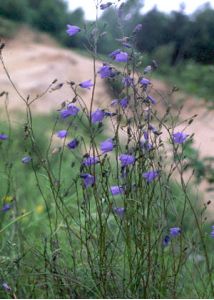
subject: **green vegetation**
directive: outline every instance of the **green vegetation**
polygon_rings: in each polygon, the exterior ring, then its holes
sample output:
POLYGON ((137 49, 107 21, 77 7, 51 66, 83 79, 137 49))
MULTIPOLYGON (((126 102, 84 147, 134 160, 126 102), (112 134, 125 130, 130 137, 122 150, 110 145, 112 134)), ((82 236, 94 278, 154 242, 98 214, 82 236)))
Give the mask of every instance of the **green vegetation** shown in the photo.
MULTIPOLYGON (((0 234, 2 239, 0 259, 1 265, 0 277, 2 282, 7 282, 12 289, 12 294, 19 298, 81 298, 116 297, 133 298, 151 297, 170 298, 174 292, 174 297, 184 298, 188 296, 212 298, 212 291, 203 285, 209 280, 208 276, 200 277, 201 272, 206 274, 205 259, 200 239, 195 228, 195 218, 190 207, 186 202, 188 198, 195 207, 194 211, 199 216, 203 216, 204 210, 199 207, 195 196, 188 187, 184 194, 183 188, 178 183, 171 181, 164 187, 167 181, 163 173, 161 182, 143 186, 143 193, 135 195, 135 190, 130 191, 130 200, 126 203, 125 198, 120 196, 111 200, 116 206, 127 204, 127 217, 123 220, 109 212, 109 200, 103 200, 106 195, 100 185, 114 183, 116 178, 108 178, 110 174, 117 171, 117 167, 112 165, 112 159, 102 163, 104 169, 97 178, 97 187, 100 193, 98 197, 102 211, 102 223, 104 228, 100 228, 98 207, 92 190, 84 191, 76 174, 79 174, 79 163, 84 153, 84 144, 90 144, 91 129, 87 126, 87 120, 79 117, 73 122, 57 119, 57 113, 47 116, 33 116, 33 144, 31 129, 24 121, 25 117, 21 114, 18 119, 23 120, 22 124, 10 127, 4 122, 0 123, 1 132, 9 132, 9 140, 0 142, 1 161, 0 166, 1 182, 0 205, 11 204, 10 210, 1 213, 0 234), (70 128, 69 136, 78 137, 83 147, 82 151, 63 149, 64 141, 53 142, 49 150, 51 133, 66 127, 70 128), (182 223, 182 238, 174 237, 168 246, 162 246, 162 240, 167 231, 167 224, 179 224, 182 210, 184 212, 182 223), (145 258, 147 254, 145 250, 148 242, 155 243, 150 250, 150 258, 153 262, 150 287, 146 293, 139 282, 147 276, 143 268, 148 268, 145 258), (152 216, 142 215, 140 201, 151 203, 152 216), (24 164, 20 161, 24 155, 30 155, 33 159, 33 164, 24 164), (58 177, 61 168, 61 176, 58 200, 54 199, 53 190, 57 191, 59 186, 58 177), (130 281, 129 264, 136 271, 135 280, 130 281), (163 203, 167 206, 167 219, 162 215, 163 203), (173 275, 176 270, 173 268, 178 268, 179 272, 176 276, 176 284, 173 275), (164 221, 168 221, 163 227, 163 232, 158 229, 164 221), (131 263, 129 256, 132 252, 136 254, 131 263), (55 179, 54 188, 48 175, 55 179), (142 237, 145 249, 139 246, 142 237), (100 251, 104 251, 106 257, 102 257, 100 251), (194 272, 194 288, 191 280, 194 272), (135 229, 136 219, 139 223, 135 229), (124 242, 124 234, 128 238, 124 242), (106 240, 102 240, 103 233, 106 240), (129 230, 128 219, 131 225, 129 230), (104 180, 102 184, 101 175, 104 180)), ((212 252, 212 242, 209 237, 209 224, 202 222, 201 226, 206 244, 206 253, 212 252)), ((137 168, 128 178, 139 177, 137 168)), ((105 138, 101 135, 96 133, 96 143, 105 138)), ((4 290, 0 290, 0 298, 7 296, 4 290)))
MULTIPOLYGON (((84 18, 84 14, 82 10, 78 9, 73 12, 68 12, 68 10, 66 2, 62 0, 19 0, 9 0, 5 1, 0 1, 0 17, 8 19, 17 22, 21 24, 26 23, 30 26, 41 31, 49 33, 56 38, 62 43, 67 46, 80 47, 81 38, 73 41, 70 41, 65 32, 66 24, 69 24, 71 22, 75 22, 76 25, 83 26, 84 18)), ((10 29, 7 25, 4 30, 4 36, 11 36, 10 29)))
POLYGON ((18 28, 19 28, 20 24, 18 23, 5 18, 0 17, 0 37, 7 38, 12 38, 14 37, 16 33, 18 28))
POLYGON ((149 55, 145 55, 145 60, 148 64, 151 62, 152 58, 159 62, 159 67, 155 75, 159 77, 157 78, 163 79, 170 83, 173 86, 177 86, 180 90, 204 99, 210 103, 210 108, 214 108, 212 104, 214 100, 214 75, 214 65, 204 65, 197 63, 192 60, 185 61, 178 64, 172 67, 169 60, 170 54, 172 51, 172 47, 168 46, 159 47, 154 53, 153 56, 149 55))

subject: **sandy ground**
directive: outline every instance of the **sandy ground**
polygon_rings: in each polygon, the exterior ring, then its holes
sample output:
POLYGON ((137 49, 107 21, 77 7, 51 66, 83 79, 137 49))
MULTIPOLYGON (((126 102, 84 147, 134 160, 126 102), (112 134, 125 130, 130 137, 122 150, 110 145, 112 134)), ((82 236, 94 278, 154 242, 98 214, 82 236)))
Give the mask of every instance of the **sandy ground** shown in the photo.
MULTIPOLYGON (((45 35, 41 35, 34 34, 25 28, 17 35, 15 40, 8 41, 3 53, 5 63, 12 79, 18 89, 25 98, 28 94, 32 98, 44 92, 48 86, 54 79, 58 79, 58 83, 64 83, 62 88, 53 92, 49 92, 37 102, 33 105, 33 111, 39 113, 47 113, 60 108, 62 102, 72 100, 73 94, 70 87, 65 83, 72 80, 78 83, 91 79, 93 82, 93 67, 92 60, 82 56, 72 51, 60 48, 56 43, 45 35)), ((200 152, 201 157, 208 156, 214 156, 214 122, 213 124, 214 111, 208 111, 203 100, 188 97, 179 92, 174 93, 173 97, 169 95, 171 88, 166 84, 157 80, 153 80, 154 89, 153 94, 160 102, 156 109, 163 110, 165 101, 173 106, 184 104, 181 116, 183 120, 197 114, 198 116, 186 131, 189 134, 195 133, 194 142, 196 147, 200 152)), ((4 91, 8 91, 10 95, 10 100, 9 107, 10 111, 24 110, 24 104, 19 98, 9 82, 1 65, 0 66, 0 92, 4 91)), ((95 102, 94 107, 106 108, 106 103, 110 103, 112 99, 103 80, 98 78, 95 96, 95 102)), ((91 98, 91 91, 80 89, 85 100, 88 106, 91 98)), ((205 192, 205 201, 212 200, 214 194, 205 192)), ((203 183, 198 189, 204 192, 207 185, 203 183)), ((183 129, 187 124, 182 124, 177 129, 183 129)), ((97 62, 97 69, 102 63, 97 62)))
MULTIPOLYGON (((58 80, 54 87, 61 83, 65 83, 61 89, 46 93, 40 100, 36 101, 32 108, 34 112, 43 113, 48 113, 52 110, 56 110, 60 107, 62 102, 72 100, 74 94, 69 86, 66 82, 71 80, 77 83, 91 79, 93 82, 93 64, 91 59, 81 56, 73 51, 62 49, 50 39, 44 35, 38 40, 38 36, 33 34, 25 28, 16 38, 17 39, 8 42, 3 52, 4 61, 10 75, 17 88, 25 98, 30 95, 32 99, 38 95, 42 94, 53 80, 58 80)), ((1 90, 9 91, 11 100, 9 106, 11 110, 24 109, 24 103, 20 100, 7 78, 2 66, 0 66, 0 84, 1 90)), ((111 101, 107 88, 101 79, 97 76, 97 81, 95 99, 95 106, 101 106, 111 101)), ((80 93, 84 98, 85 102, 89 105, 91 97, 91 91, 79 88, 80 93)), ((100 61, 95 68, 97 69, 102 65, 100 61)))

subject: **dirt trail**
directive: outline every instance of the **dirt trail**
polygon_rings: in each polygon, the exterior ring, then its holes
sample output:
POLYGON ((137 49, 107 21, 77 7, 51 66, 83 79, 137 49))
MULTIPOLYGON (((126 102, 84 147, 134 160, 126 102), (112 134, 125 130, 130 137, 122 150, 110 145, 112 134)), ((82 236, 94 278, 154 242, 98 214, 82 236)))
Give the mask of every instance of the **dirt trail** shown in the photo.
MULTIPOLYGON (((57 77, 58 83, 65 82, 72 80, 79 83, 85 80, 93 79, 93 67, 92 60, 69 50, 62 49, 52 40, 48 36, 34 33, 25 28, 17 35, 15 40, 9 41, 4 51, 4 57, 5 63, 12 79, 19 90, 24 96, 31 95, 32 98, 42 93, 53 80, 57 77)), ((213 124, 214 112, 207 111, 205 103, 201 100, 186 96, 180 93, 175 93, 173 97, 169 96, 170 88, 164 83, 157 80, 153 80, 154 90, 154 94, 161 103, 160 108, 164 107, 160 95, 164 97, 168 103, 180 105, 185 97, 184 107, 180 118, 185 119, 197 114, 198 116, 186 131, 189 134, 195 133, 194 141, 196 148, 200 150, 201 157, 208 156, 214 156, 214 122, 213 124)), ((39 113, 48 113, 61 107, 61 102, 72 99, 73 94, 68 84, 64 84, 61 89, 52 93, 48 92, 44 97, 34 104, 33 111, 39 113)), ((9 91, 10 95, 10 100, 9 109, 13 112, 24 108, 24 106, 9 82, 1 65, 0 67, 0 92, 4 90, 9 91)), ((103 108, 112 100, 104 81, 98 78, 95 97, 95 105, 103 108)), ((91 91, 80 89, 83 96, 88 105, 90 103, 91 91)), ((214 195, 206 193, 205 200, 212 199, 214 195)), ((186 124, 181 124, 178 129, 183 129, 186 124)), ((199 190, 205 190, 205 185, 203 185, 199 190)), ((97 66, 101 65, 101 61, 97 66)))
MULTIPOLYGON (((26 29, 18 35, 15 40, 9 41, 3 53, 5 64, 12 79, 16 86, 23 96, 29 95, 33 98, 44 92, 49 85, 55 79, 59 79, 55 86, 59 83, 65 83, 61 89, 52 92, 48 92, 45 96, 34 104, 33 111, 40 113, 46 113, 58 109, 63 101, 72 100, 73 94, 70 87, 65 82, 72 80, 78 83, 91 79, 93 82, 93 64, 91 59, 82 56, 72 51, 61 48, 49 38, 44 35, 39 40, 39 35, 34 35, 26 29)), ((23 104, 10 84, 1 65, 0 67, 0 84, 1 90, 9 91, 11 100, 9 105, 11 110, 15 110, 24 108, 23 104)), ((107 88, 101 79, 97 78, 96 92, 95 97, 96 101, 95 106, 101 106, 110 101, 110 97, 107 88)), ((87 104, 90 103, 91 95, 91 91, 85 90, 80 88, 80 93, 84 98, 87 104)), ((102 64, 97 63, 96 69, 102 64)))

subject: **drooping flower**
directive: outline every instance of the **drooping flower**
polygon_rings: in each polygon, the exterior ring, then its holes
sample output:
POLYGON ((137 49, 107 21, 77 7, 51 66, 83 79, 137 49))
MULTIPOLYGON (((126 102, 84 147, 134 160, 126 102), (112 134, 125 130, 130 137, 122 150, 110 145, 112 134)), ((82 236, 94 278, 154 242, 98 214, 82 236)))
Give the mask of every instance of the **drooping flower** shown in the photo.
POLYGON ((141 25, 143 24, 137 24, 133 31, 133 33, 135 33, 141 31, 143 26, 141 25))
POLYGON ((181 231, 182 230, 178 227, 172 227, 174 228, 170 228, 170 235, 174 237, 175 237, 179 235, 180 235, 181 231))
POLYGON ((118 99, 114 99, 113 101, 112 99, 111 106, 116 106, 118 103, 118 99))
POLYGON ((123 207, 116 207, 114 208, 113 209, 113 210, 115 213, 116 214, 120 217, 122 218, 124 216, 125 212, 125 208, 123 207))
POLYGON ((27 164, 30 162, 31 162, 32 158, 30 156, 26 156, 22 158, 22 163, 27 164))
POLYGON ((159 176, 159 172, 157 171, 150 171, 143 173, 143 176, 147 182, 147 183, 151 183, 153 181, 159 176))
POLYGON ((176 132, 178 133, 173 133, 173 142, 176 144, 181 144, 185 142, 188 136, 189 135, 182 132, 176 132))
POLYGON ((128 98, 126 97, 120 100, 120 105, 123 109, 127 108, 128 104, 128 98))
POLYGON ((158 130, 151 124, 149 124, 148 127, 148 129, 152 131, 154 134, 158 134, 158 130))
POLYGON ((101 120, 103 120, 105 116, 105 112, 103 110, 99 109, 98 109, 94 112, 93 112, 91 117, 92 123, 98 123, 103 121, 101 120))
POLYGON ((10 286, 5 282, 2 284, 2 288, 7 292, 11 292, 12 290, 10 286))
POLYGON ((8 212, 6 211, 10 210, 11 206, 12 208, 11 204, 6 203, 6 204, 3 205, 2 210, 4 212, 8 212))
POLYGON ((74 149, 78 146, 79 142, 76 138, 72 140, 67 144, 68 149, 69 148, 70 149, 74 149))
POLYGON ((67 130, 61 130, 57 132, 57 137, 61 138, 65 138, 67 136, 68 132, 67 130))
POLYGON ((105 112, 105 117, 112 117, 118 114, 114 112, 105 111, 104 114, 105 112))
POLYGON ((67 30, 66 31, 69 36, 73 36, 80 32, 81 30, 78 26, 67 24, 67 30))
POLYGON ((151 82, 150 80, 146 78, 142 78, 140 81, 140 84, 145 88, 147 88, 148 85, 152 83, 151 82))
POLYGON ((149 139, 148 131, 144 131, 143 134, 145 140, 148 141, 149 139))
POLYGON ((103 154, 109 152, 113 150, 114 146, 113 142, 111 138, 108 139, 100 143, 100 148, 103 154))
POLYGON ((80 109, 74 105, 72 104, 70 104, 68 105, 66 110, 63 110, 60 112, 61 118, 65 119, 66 118, 70 116, 76 116, 78 113, 80 109))
POLYGON ((141 147, 143 147, 144 149, 145 145, 150 144, 149 141, 149 135, 148 131, 144 131, 143 134, 143 138, 145 138, 140 141, 141 147))
POLYGON ((102 79, 106 78, 110 78, 115 76, 117 74, 113 71, 112 67, 111 67, 108 65, 104 65, 98 70, 98 74, 100 74, 100 76, 102 79))
POLYGON ((83 164, 86 166, 90 166, 95 164, 99 162, 99 159, 97 157, 91 156, 86 157, 83 161, 83 164))
POLYGON ((8 139, 8 135, 4 134, 0 134, 0 140, 7 140, 8 139))
POLYGON ((116 50, 115 50, 109 54, 109 58, 110 57, 113 59, 115 59, 116 55, 120 53, 121 51, 122 50, 118 49, 116 50))
POLYGON ((153 145, 147 140, 144 140, 140 141, 141 148, 144 150, 149 151, 153 149, 153 145))
POLYGON ((144 74, 150 73, 152 71, 152 67, 153 66, 149 65, 145 67, 144 70, 144 74))
POLYGON ((127 77, 123 77, 122 82, 122 84, 125 86, 123 87, 128 87, 133 86, 134 82, 134 79, 129 76, 125 76, 127 77))
POLYGON ((80 87, 89 89, 89 91, 91 87, 95 85, 90 81, 92 80, 88 80, 86 81, 85 81, 79 84, 80 87))
POLYGON ((165 247, 169 245, 170 241, 170 236, 166 235, 163 240, 163 246, 165 247))
POLYGON ((151 96, 148 95, 147 98, 147 100, 153 104, 153 105, 157 104, 157 100, 151 96))
POLYGON ((60 115, 62 119, 65 119, 70 116, 70 112, 67 110, 62 110, 61 112, 60 110, 60 115))
POLYGON ((111 194, 115 196, 116 195, 123 194, 124 192, 124 190, 122 186, 111 186, 110 188, 111 194))
POLYGON ((119 52, 118 55, 117 53, 114 59, 115 62, 127 62, 129 58, 129 57, 127 52, 121 52, 123 51, 119 52))
POLYGON ((134 164, 135 160, 135 157, 132 155, 125 154, 121 154, 119 157, 119 159, 121 162, 122 167, 123 167, 134 164))
POLYGON ((104 10, 112 5, 112 2, 108 2, 105 4, 101 4, 100 7, 101 10, 104 10))
POLYGON ((85 174, 80 175, 81 179, 82 177, 84 181, 84 185, 87 189, 90 185, 91 187, 95 182, 95 177, 92 175, 87 173, 85 174))

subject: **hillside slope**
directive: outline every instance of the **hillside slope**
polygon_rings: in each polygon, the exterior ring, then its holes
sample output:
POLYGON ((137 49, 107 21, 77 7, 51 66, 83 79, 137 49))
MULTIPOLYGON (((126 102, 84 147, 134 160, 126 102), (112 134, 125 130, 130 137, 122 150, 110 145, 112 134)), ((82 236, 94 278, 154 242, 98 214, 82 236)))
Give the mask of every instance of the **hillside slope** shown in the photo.
MULTIPOLYGON (((49 92, 33 105, 33 110, 40 113, 47 113, 58 108, 63 101, 72 99, 73 94, 66 82, 71 80, 77 83, 90 79, 93 80, 93 64, 91 59, 83 57, 72 51, 63 49, 53 40, 44 34, 37 34, 32 32, 26 28, 22 29, 17 35, 15 39, 7 41, 3 54, 5 64, 10 75, 17 88, 25 97, 29 94, 33 99, 37 94, 42 94, 54 79, 58 79, 57 83, 64 83, 62 88, 53 92, 49 92)), ((10 110, 24 109, 23 103, 19 98, 8 80, 2 66, 0 66, 0 82, 1 90, 9 91, 11 100, 9 106, 10 110)), ((110 100, 107 88, 102 80, 98 78, 95 97, 96 101, 95 105, 105 103, 110 100)), ((87 104, 90 102, 91 92, 87 90, 82 90, 81 92, 87 104)), ((102 63, 98 63, 97 67, 102 63)))

